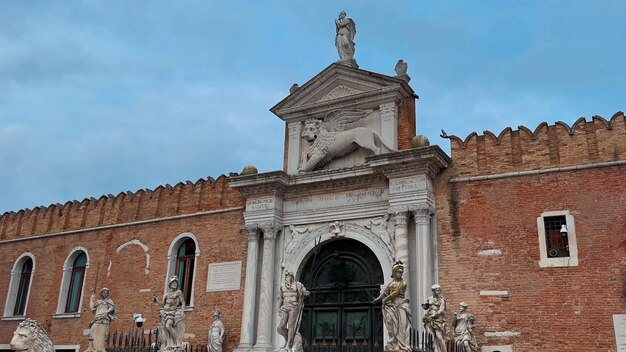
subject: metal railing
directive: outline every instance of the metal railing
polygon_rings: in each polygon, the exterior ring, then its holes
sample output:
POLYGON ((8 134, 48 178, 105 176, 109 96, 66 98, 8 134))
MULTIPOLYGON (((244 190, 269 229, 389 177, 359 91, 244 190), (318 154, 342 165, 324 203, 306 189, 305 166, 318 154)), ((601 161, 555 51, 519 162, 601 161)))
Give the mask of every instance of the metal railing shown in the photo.
MULTIPOLYGON (((150 330, 145 330, 133 329, 125 333, 116 331, 114 334, 107 336, 107 352, 157 352, 159 346, 158 333, 158 329, 150 330)), ((207 352, 207 345, 193 345, 186 342, 185 347, 186 352, 207 352)))

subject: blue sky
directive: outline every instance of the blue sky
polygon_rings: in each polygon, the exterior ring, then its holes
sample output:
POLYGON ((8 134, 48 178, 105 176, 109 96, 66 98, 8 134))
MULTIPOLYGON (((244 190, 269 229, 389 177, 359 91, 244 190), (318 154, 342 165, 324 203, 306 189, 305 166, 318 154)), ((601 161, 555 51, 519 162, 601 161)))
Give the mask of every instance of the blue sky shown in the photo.
POLYGON ((408 62, 412 88, 421 96, 417 104, 417 131, 449 151, 448 141, 437 137, 440 129, 464 137, 471 132, 526 125, 532 129, 542 121, 573 123, 578 117, 598 115, 608 118, 626 107, 626 1, 564 1, 361 1, 0 1, 0 213, 138 189, 240 171, 244 165, 255 164, 261 172, 281 169, 284 124, 267 109, 286 96, 292 83, 301 84, 338 59, 334 43, 334 19, 342 9, 357 23, 356 58, 362 69, 393 75, 395 62, 401 58, 408 62))

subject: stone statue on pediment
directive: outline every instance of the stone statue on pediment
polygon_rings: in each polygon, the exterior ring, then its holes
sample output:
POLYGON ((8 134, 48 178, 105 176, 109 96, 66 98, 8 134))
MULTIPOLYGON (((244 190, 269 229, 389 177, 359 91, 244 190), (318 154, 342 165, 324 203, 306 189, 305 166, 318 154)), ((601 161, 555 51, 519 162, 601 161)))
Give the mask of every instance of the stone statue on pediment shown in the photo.
POLYGON ((337 20, 335 20, 336 28, 336 34, 335 43, 340 59, 337 63, 358 68, 358 66, 354 58, 355 50, 355 46, 354 39, 356 35, 356 27, 355 23, 352 19, 348 18, 345 11, 341 11, 337 20))
POLYGON ((345 155, 360 147, 367 150, 376 155, 393 151, 382 140, 378 134, 364 127, 355 127, 350 129, 346 129, 347 126, 367 116, 369 111, 357 110, 337 110, 327 114, 324 120, 314 119, 306 119, 301 136, 311 143, 312 143, 305 155, 302 162, 298 167, 299 172, 306 172, 321 168, 329 163, 334 159, 345 155))

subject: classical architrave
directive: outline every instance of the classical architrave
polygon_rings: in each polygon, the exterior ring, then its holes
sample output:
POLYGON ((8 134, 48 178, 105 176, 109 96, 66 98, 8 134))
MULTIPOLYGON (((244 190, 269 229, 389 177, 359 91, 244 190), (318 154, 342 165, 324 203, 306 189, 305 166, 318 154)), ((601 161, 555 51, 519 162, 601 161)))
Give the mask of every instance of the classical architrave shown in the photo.
POLYGON ((35 256, 30 252, 24 252, 15 261, 12 269, 8 287, 7 298, 5 304, 4 313, 1 320, 8 320, 13 318, 18 319, 23 319, 26 315, 28 311, 28 304, 30 296, 32 284, 36 268, 35 256), (26 304, 24 310, 24 315, 20 316, 14 316, 13 313, 17 297, 22 272, 21 267, 29 257, 32 261, 33 265, 29 282, 29 286, 27 290, 26 304))
POLYGON ((90 264, 90 257, 87 249, 81 246, 77 246, 71 250, 63 266, 63 273, 59 291, 59 295, 56 312, 53 316, 53 318, 69 318, 80 317, 82 310, 82 304, 84 300, 84 296, 83 293, 86 280, 83 279, 78 311, 75 313, 65 313, 65 305, 67 298, 71 277, 72 265, 77 256, 82 252, 86 254, 87 261, 85 266, 84 277, 87 277, 90 264))
POLYGON ((562 210, 558 211, 551 211, 543 212, 537 219, 538 241, 540 253, 540 257, 539 266, 543 268, 548 267, 559 267, 578 266, 578 256, 576 231, 574 219, 568 210, 562 210), (565 216, 566 222, 569 251, 570 256, 553 258, 548 257, 545 231, 544 218, 552 216, 565 216))
POLYGON ((193 277, 191 289, 191 297, 190 302, 185 302, 187 308, 193 309, 194 305, 195 284, 197 273, 197 267, 199 266, 198 259, 200 252, 199 242, 194 234, 190 232, 185 232, 180 234, 172 241, 168 250, 168 255, 167 257, 168 263, 166 275, 164 282, 164 295, 167 291, 170 277, 176 274, 176 264, 177 250, 184 241, 191 238, 195 244, 195 257, 194 259, 195 263, 192 276, 193 277))

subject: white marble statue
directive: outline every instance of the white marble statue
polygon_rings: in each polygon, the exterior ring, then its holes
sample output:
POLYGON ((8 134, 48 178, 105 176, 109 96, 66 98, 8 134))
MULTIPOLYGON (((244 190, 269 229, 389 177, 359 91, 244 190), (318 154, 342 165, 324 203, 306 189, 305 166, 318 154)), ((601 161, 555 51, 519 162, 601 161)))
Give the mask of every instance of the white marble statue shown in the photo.
POLYGON ((214 319, 209 329, 209 337, 208 344, 207 348, 208 352, 222 352, 222 346, 224 339, 225 333, 225 329, 223 324, 221 320, 221 312, 219 309, 214 311, 213 317, 214 319))
POLYGON ((41 325, 37 322, 28 318, 19 323, 17 329, 16 329, 10 342, 10 349, 14 351, 27 352, 54 352, 55 350, 46 332, 41 325))
POLYGON ((480 351, 474 335, 475 316, 467 312, 468 304, 462 301, 459 305, 459 313, 454 315, 452 323, 454 330, 454 339, 457 346, 463 346, 463 352, 475 352, 480 351))
POLYGON ((159 351, 176 351, 181 352, 185 350, 185 346, 182 340, 184 335, 186 323, 184 297, 182 291, 178 289, 178 280, 177 276, 172 276, 169 280, 168 287, 168 291, 160 302, 157 297, 153 297, 153 301, 159 305, 160 324, 159 325, 159 351))
POLYGON ((356 127, 351 129, 345 130, 346 125, 357 121, 369 114, 367 111, 345 110, 339 110, 328 113, 323 121, 316 119, 310 119, 306 120, 302 133, 303 138, 312 143, 303 159, 303 163, 298 166, 299 172, 306 172, 322 167, 338 157, 344 156, 359 147, 363 148, 369 151, 373 154, 380 154, 392 151, 392 149, 386 146, 378 134, 364 127, 356 127))
POLYGON ((410 342, 411 314, 408 300, 405 296, 407 285, 403 279, 404 267, 402 261, 397 261, 392 268, 392 281, 383 288, 380 294, 373 302, 374 303, 382 301, 382 307, 384 322, 388 332, 389 340, 385 347, 385 351, 411 351, 410 342))
POLYGON ((355 47, 354 39, 356 35, 356 27, 355 22, 351 19, 346 17, 346 12, 342 11, 340 12, 338 19, 335 20, 336 28, 336 33, 335 44, 340 58, 338 63, 354 67, 358 67, 354 59, 355 47))
POLYGON ((434 352, 446 352, 446 341, 449 335, 449 329, 445 321, 446 301, 443 295, 441 294, 442 290, 439 284, 434 284, 431 288, 432 294, 422 306, 426 311, 424 315, 423 320, 425 331, 433 337, 434 343, 434 352))
POLYGON ((90 324, 89 336, 89 346, 86 352, 106 352, 106 341, 109 334, 111 322, 116 319, 116 308, 113 302, 109 296, 109 288, 102 288, 100 291, 101 300, 95 300, 95 294, 92 293, 90 300, 90 309, 96 313, 90 324))
POLYGON ((284 284, 280 289, 279 304, 280 323, 276 331, 286 340, 282 348, 287 351, 302 351, 302 337, 298 331, 300 327, 304 303, 304 298, 310 294, 301 282, 295 281, 294 274, 288 271, 285 273, 284 284))

